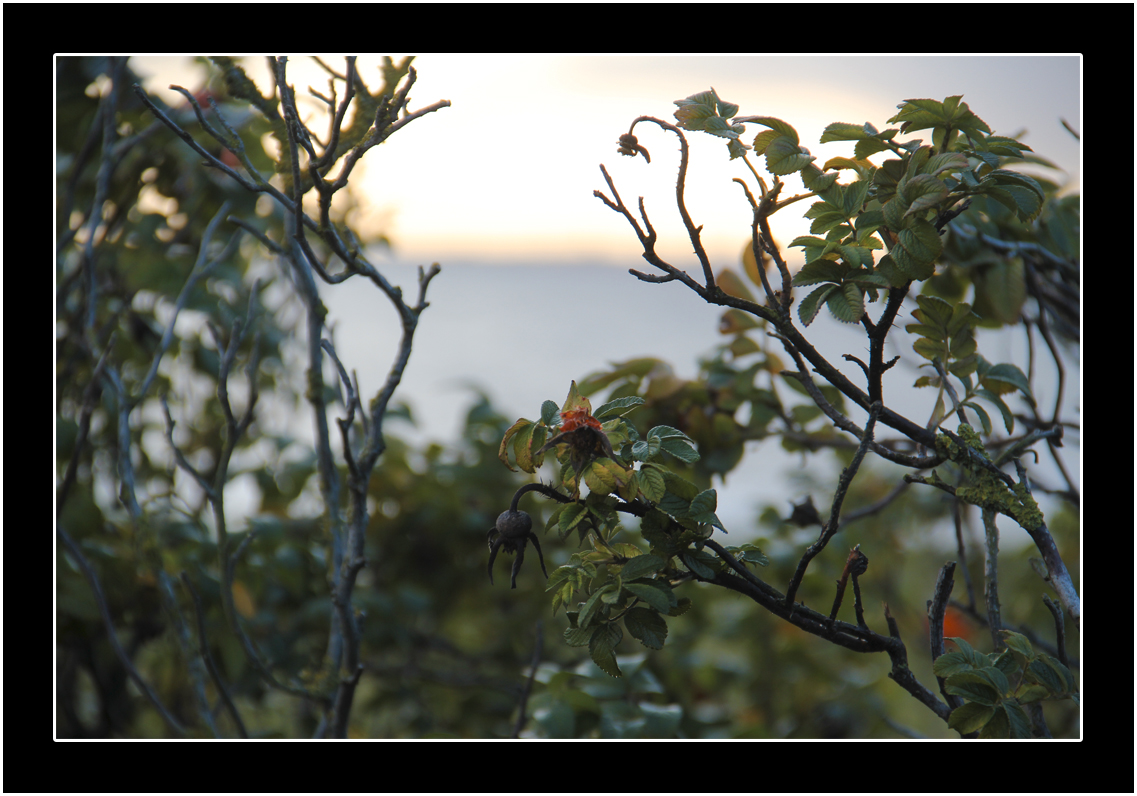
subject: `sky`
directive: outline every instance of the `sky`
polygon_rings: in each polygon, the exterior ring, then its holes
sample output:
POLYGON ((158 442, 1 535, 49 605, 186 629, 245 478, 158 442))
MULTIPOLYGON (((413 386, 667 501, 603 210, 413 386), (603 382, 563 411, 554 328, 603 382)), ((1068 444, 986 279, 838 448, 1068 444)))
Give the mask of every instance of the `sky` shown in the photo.
MULTIPOLYGON (((666 260, 697 275, 699 268, 674 205, 674 184, 679 158, 675 135, 652 126, 636 127, 640 143, 651 152, 651 163, 617 154, 617 139, 638 115, 673 121, 674 101, 714 87, 721 99, 740 105, 740 115, 771 115, 792 124, 818 162, 852 154, 851 142, 817 143, 826 124, 871 122, 882 130, 903 99, 959 95, 998 134, 1015 135, 1065 171, 1047 175, 1076 191, 1080 164, 1078 142, 1059 124, 1062 118, 1080 132, 1080 59, 1076 56, 559 56, 426 54, 413 61, 419 75, 411 96, 411 111, 447 98, 453 105, 418 119, 364 158, 355 176, 366 211, 361 226, 371 222, 394 238, 394 248, 372 258, 390 279, 413 295, 415 266, 440 261, 444 271, 432 284, 409 368, 396 398, 411 402, 420 425, 397 433, 419 439, 454 440, 477 385, 510 418, 536 416, 544 399, 562 402, 570 380, 630 357, 656 356, 669 360, 682 378, 696 375, 696 359, 724 340, 715 333, 719 313, 680 285, 645 285, 621 271, 648 268, 629 224, 592 195, 596 188, 608 192, 598 165, 604 163, 629 207, 641 196, 661 238, 657 249, 666 260), (563 296, 588 296, 572 302, 573 324, 566 332, 563 296), (618 318, 620 334, 589 335, 589 328, 608 328, 618 318)), ((685 197, 714 267, 736 266, 749 237, 750 209, 733 176, 754 180, 741 161, 730 161, 723 140, 688 132, 692 152, 685 197)), ((372 396, 384 381, 397 345, 399 321, 384 299, 352 282, 322 289, 339 354, 349 369, 357 369, 363 394, 372 396)), ((804 462, 771 445, 757 445, 720 493, 720 514, 729 527, 746 522, 759 501, 792 494, 791 476, 804 462)), ((910 389, 920 363, 905 332, 898 330, 886 356, 903 355, 902 366, 889 373, 889 405, 911 418, 927 418, 934 393, 910 389)), ((132 58, 148 89, 172 104, 181 104, 170 83, 198 89, 204 74, 188 57, 132 58)), ((823 313, 806 334, 825 356, 858 384, 864 377, 840 357, 865 344, 823 313)), ((1021 336, 983 332, 979 350, 993 362, 1026 362, 1021 336)), ((772 217, 773 236, 783 244, 808 231, 805 201, 772 217)), ((308 85, 327 94, 327 75, 308 58, 289 63, 290 80, 302 96, 308 85)), ((368 86, 377 87, 379 57, 362 56, 357 67, 368 86)), ((264 58, 249 58, 245 66, 264 91, 270 84, 264 58)), ((1036 381, 1042 405, 1053 392, 1052 374, 1042 372, 1036 381)), ((1077 376, 1065 395, 1072 408, 1081 402, 1077 376)), ((792 271, 802 263, 800 249, 786 252, 792 271)), ((800 179, 790 176, 784 194, 801 192, 800 179)), ((748 124, 745 141, 765 128, 748 124)))
MULTIPOLYGON (((687 267, 690 249, 672 200, 679 148, 674 134, 649 125, 636 128, 641 142, 652 154, 652 163, 616 154, 616 140, 639 114, 674 122, 675 101, 713 87, 721 99, 740 105, 740 115, 773 115, 793 125, 818 162, 852 153, 851 142, 817 143, 826 124, 871 122, 882 130, 902 99, 958 95, 999 134, 1021 134, 1026 143, 1064 169, 1073 186, 1079 178, 1079 145, 1059 124, 1063 118, 1080 131, 1079 56, 589 56, 428 54, 415 57, 418 79, 411 93, 411 110, 448 98, 453 105, 416 120, 363 160, 362 184, 369 222, 381 223, 396 241, 395 262, 476 261, 500 264, 576 263, 619 264, 638 257, 639 249, 627 223, 592 195, 595 189, 607 190, 598 166, 605 163, 627 204, 644 195, 648 212, 661 237, 659 248, 673 264, 687 267)), ((686 200, 712 259, 734 263, 748 236, 750 209, 732 177, 752 178, 741 160, 730 162, 723 141, 701 133, 687 133, 692 149, 686 200)), ((132 61, 139 72, 153 74, 147 85, 173 103, 181 98, 164 87, 173 82, 195 87, 202 73, 185 58, 141 57, 132 61)), ((327 94, 326 74, 308 58, 290 60, 290 79, 301 97, 309 86, 327 94)), ((772 219, 775 237, 786 242, 809 229, 800 212, 787 210, 772 219)), ((361 56, 357 69, 371 88, 379 85, 379 56, 361 56)), ((269 86, 264 58, 247 58, 246 67, 259 85, 269 86)), ((801 192, 800 180, 791 175, 786 191, 801 192)), ((743 141, 765 129, 749 124, 743 141)), ((328 57, 325 62, 342 69, 340 58, 328 57)))

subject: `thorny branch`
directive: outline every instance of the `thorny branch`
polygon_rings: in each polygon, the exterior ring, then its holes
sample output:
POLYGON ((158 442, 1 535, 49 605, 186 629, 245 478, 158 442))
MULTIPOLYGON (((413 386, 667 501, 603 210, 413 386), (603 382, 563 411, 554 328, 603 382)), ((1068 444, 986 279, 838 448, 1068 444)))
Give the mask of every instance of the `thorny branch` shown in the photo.
MULTIPOLYGON (((246 98, 274 124, 290 159, 291 172, 284 191, 276 187, 253 166, 239 134, 210 99, 211 111, 218 124, 212 124, 195 97, 182 87, 170 87, 184 96, 203 132, 235 156, 243 168, 234 168, 210 152, 135 83, 132 90, 158 121, 146 132, 116 145, 114 122, 125 58, 112 68, 110 90, 99 109, 103 152, 82 262, 88 309, 85 328, 92 339, 96 293, 94 249, 112 171, 124 151, 164 124, 208 163, 248 191, 269 195, 286 210, 291 241, 276 245, 247 220, 228 218, 290 264, 296 286, 308 310, 309 397, 317 422, 317 459, 332 538, 334 570, 332 576, 333 619, 328 652, 334 668, 342 671, 329 725, 342 738, 362 666, 359 657, 360 634, 350 601, 356 577, 364 564, 363 541, 368 518, 365 492, 372 470, 385 449, 382 428, 386 410, 407 366, 419 317, 426 308, 426 288, 440 269, 436 263, 429 270, 419 269, 418 300, 411 304, 363 255, 349 232, 333 223, 330 212, 332 196, 345 187, 353 169, 363 155, 414 120, 451 105, 446 99, 412 112, 406 105, 416 71, 403 65, 407 79, 393 95, 363 97, 373 112, 370 125, 352 126, 360 134, 347 145, 343 127, 347 109, 365 87, 356 72, 355 58, 348 58, 343 99, 336 103, 333 81, 328 139, 322 148, 300 118, 294 92, 286 79, 286 58, 272 60, 278 98, 260 96, 236 66, 229 66, 243 81, 235 92, 252 91, 246 98), (374 283, 393 305, 400 319, 403 335, 391 370, 363 422, 365 441, 354 462, 348 431, 360 402, 333 350, 323 345, 324 313, 312 272, 331 285, 360 274, 374 283), (340 424, 349 471, 350 509, 346 521, 341 514, 339 478, 331 453, 322 388, 322 356, 325 350, 332 357, 349 392, 349 416, 340 424), (308 235, 313 233, 343 264, 345 269, 333 275, 313 250, 308 235), (314 188, 318 196, 318 221, 303 212, 304 193, 314 188), (342 159, 343 165, 334 182, 324 178, 334 163, 342 159), (307 158, 306 174, 300 175, 300 149, 307 158)), ((237 554, 231 554, 223 501, 229 459, 253 420, 257 394, 257 346, 254 339, 248 370, 249 392, 245 413, 238 419, 229 403, 228 376, 253 317, 254 286, 247 319, 237 319, 227 340, 213 330, 221 357, 217 398, 225 419, 225 435, 214 472, 207 474, 194 468, 173 440, 174 422, 165 396, 160 396, 166 419, 167 438, 179 466, 201 486, 211 505, 218 530, 223 604, 229 624, 266 683, 326 703, 326 696, 277 682, 242 629, 233 606, 232 581, 237 554)), ((205 261, 208 244, 229 208, 225 205, 209 224, 200 248, 198 260, 177 301, 174 312, 136 394, 130 396, 115 366, 106 360, 113 338, 103 347, 88 344, 87 349, 98 362, 94 377, 104 382, 118 408, 118 458, 122 500, 136 525, 140 516, 131 461, 130 414, 146 394, 172 341, 174 323, 195 283, 234 253, 240 231, 215 260, 205 261)), ((183 731, 138 677, 139 684, 177 732, 183 731)), ((80 561, 100 604, 105 606, 92 571, 80 561)), ((94 129, 84 152, 93 151, 94 129)), ((64 488, 59 495, 59 508, 68 493, 64 488)), ((127 658, 123 665, 137 675, 127 658)), ((61 540, 71 542, 61 528, 61 540)))
MULTIPOLYGON (((848 354, 845 358, 858 364, 866 376, 867 392, 858 388, 818 353, 797 329, 789 313, 791 283, 788 269, 771 235, 766 218, 780 206, 806 197, 802 195, 780 203, 777 199, 782 183, 776 178, 771 190, 744 157, 761 186, 762 196, 757 201, 743 180, 737 178, 754 213, 750 242, 755 262, 762 264, 764 252, 776 263, 783 280, 781 291, 774 291, 761 264, 757 270, 767 302, 765 306, 728 294, 716 286, 697 228, 686 210, 683 194, 690 151, 682 129, 651 116, 635 118, 627 136, 621 137, 621 154, 647 154, 632 133, 639 122, 651 122, 678 135, 680 142, 679 172, 676 182, 676 202, 703 271, 704 281, 700 284, 681 269, 663 260, 656 251, 657 233, 649 221, 642 196, 638 208, 643 228, 621 198, 605 166, 600 167, 612 198, 597 190, 594 195, 629 222, 641 243, 644 259, 664 273, 658 276, 630 270, 641 281, 656 283, 680 281, 708 303, 739 309, 766 321, 774 330, 769 334, 780 341, 799 369, 781 375, 796 378, 837 427, 857 435, 860 441, 853 463, 842 475, 829 517, 817 542, 805 552, 784 597, 758 579, 713 540, 705 541, 738 575, 719 573, 712 581, 752 597, 772 612, 810 632, 824 636, 824 624, 811 627, 824 617, 793 601, 809 561, 821 551, 836 532, 842 498, 867 450, 920 471, 943 463, 944 456, 936 451, 935 433, 895 413, 884 404, 882 376, 899 358, 884 362, 884 344, 913 282, 889 289, 884 310, 875 322, 866 314, 861 318, 871 346, 868 364, 848 354), (871 415, 863 432, 829 404, 814 383, 805 361, 823 378, 871 415), (906 456, 873 442, 873 427, 879 420, 933 453, 929 456, 906 456)), ((908 668, 896 624, 886 605, 885 614, 891 633, 892 678, 946 720, 951 710, 915 680, 908 668)), ((1080 612, 1078 598, 1044 523, 1030 532, 1043 553, 1054 587, 1076 623, 1080 612)), ((1038 279, 1028 269, 1028 285, 1042 309, 1038 324, 1058 366, 1062 384, 1065 375, 1048 327, 1049 317, 1070 317, 1069 303, 1053 294, 1044 298, 1038 279)), ((1011 244, 971 233, 1000 251, 1028 252, 1047 261, 1049 267, 1066 268, 1076 273, 1076 267, 1032 244, 1011 244)), ((933 625, 938 621, 938 646, 942 654, 942 614, 951 589, 950 569, 946 568, 932 603, 933 625)), ((941 213, 935 220, 938 231, 967 209, 969 201, 941 213)), ((1058 427, 1057 441, 1049 440, 1052 450, 1061 444, 1057 417, 1061 401, 1061 385, 1051 421, 1035 420, 1035 426, 1058 427)), ((980 454, 976 462, 1013 488, 1015 481, 980 454)), ((908 475, 905 482, 930 483, 954 495, 954 489, 941 481, 908 475)), ((863 563, 854 550, 846 566, 846 576, 863 571, 863 563)), ((952 391, 953 405, 963 421, 962 407, 952 391)), ((941 363, 936 363, 943 384, 948 382, 941 363)), ((1020 465, 1020 482, 1028 489, 1026 476, 1020 465)), ((832 611, 834 618, 840 602, 840 590, 832 611)), ((858 592, 858 620, 864 631, 858 592)), ((964 445, 956 435, 946 432, 957 445, 964 445)), ((858 648, 833 637, 833 642, 858 648)))

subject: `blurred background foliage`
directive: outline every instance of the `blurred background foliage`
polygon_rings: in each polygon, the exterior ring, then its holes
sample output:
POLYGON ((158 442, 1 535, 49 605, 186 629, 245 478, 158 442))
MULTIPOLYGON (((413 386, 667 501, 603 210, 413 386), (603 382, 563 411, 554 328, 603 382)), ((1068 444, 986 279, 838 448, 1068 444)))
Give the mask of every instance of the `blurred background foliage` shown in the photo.
MULTIPOLYGON (((98 575, 118 637, 137 669, 193 736, 237 734, 212 682, 203 675, 192 598, 179 578, 185 572, 202 599, 206 644, 252 737, 307 737, 320 721, 320 705, 266 686, 223 620, 214 522, 201 489, 174 466, 158 397, 168 396, 180 450, 205 474, 216 464, 225 422, 216 397, 220 341, 248 310, 254 281, 260 279, 253 326, 238 355, 229 388, 239 413, 248 388, 243 369, 254 358, 261 397, 256 418, 230 463, 228 526, 241 550, 234 581, 234 604, 277 677, 320 690, 332 606, 328 591, 329 545, 310 440, 301 430, 311 425, 300 352, 301 318, 286 275, 264 258, 264 247, 247 235, 191 292, 153 386, 131 415, 130 451, 141 514, 134 520, 121 504, 116 404, 93 380, 92 341, 107 347, 130 395, 140 387, 204 238, 223 203, 279 241, 280 209, 212 170, 140 104, 128 86, 138 81, 125 59, 78 57, 57 59, 57 228, 56 437, 57 491, 75 455, 74 475, 56 512, 98 575), (106 188, 101 221, 92 227, 88 216, 101 183, 106 188), (108 91, 119 95, 113 120, 100 115, 108 91), (95 257, 94 281, 81 265, 85 251, 95 257), (104 152, 103 131, 116 130, 116 147, 104 152), (92 407, 86 433, 81 420, 84 403, 92 407)), ((622 680, 603 675, 584 650, 563 645, 564 614, 552 618, 537 567, 523 569, 516 592, 486 577, 486 533, 522 481, 497 461, 497 446, 511 421, 475 392, 461 439, 413 448, 388 431, 388 447, 370 483, 372 509, 367 558, 354 598, 362 616, 365 666, 349 728, 354 737, 507 737, 512 734, 537 644, 541 659, 528 697, 526 735, 549 737, 893 737, 909 732, 952 738, 944 724, 887 679, 888 657, 855 655, 775 620, 738 594, 691 583, 683 587, 695 606, 672 620, 666 649, 650 654, 629 637, 621 645, 622 680)), ((834 435, 804 396, 772 387, 782 363, 734 337, 704 361, 698 379, 681 381, 662 360, 640 360, 581 380, 582 391, 644 396, 648 403, 630 417, 642 430, 671 424, 695 438, 704 457, 685 475, 705 486, 734 469, 749 442, 767 437, 777 417, 783 445, 802 452, 800 495, 815 494, 823 514, 833 485, 812 479, 805 452, 819 449, 847 464, 852 448, 826 446, 834 435)), ((59 737, 166 737, 169 730, 128 677, 112 650, 88 582, 60 544, 56 549, 56 732, 59 737)), ((917 677, 934 688, 923 607, 942 562, 954 557, 954 542, 923 533, 951 513, 940 492, 908 490, 887 509, 845 528, 839 543, 871 542, 871 567, 862 581, 869 625, 883 633, 882 600, 897 615, 917 677)), ((759 575, 782 588, 818 529, 789 523, 790 498, 756 518, 757 541, 772 561, 759 575)), ((241 134, 253 160, 270 172, 274 158, 263 148, 270 125, 247 105, 227 102, 223 79, 202 60, 198 97, 212 96, 241 134)), ((1052 625, 1025 565, 1004 567, 1004 616, 1043 630, 1052 625)), ((798 598, 825 611, 844 555, 816 559, 798 598)), ((865 466, 845 504, 863 506, 891 493, 901 472, 865 466)), ((989 649, 990 640, 979 623, 957 610, 948 631, 989 649)), ((1071 733, 1077 715, 1070 704, 1045 705, 1054 736, 1071 733)), ((982 572, 981 532, 974 517, 964 528, 975 583, 982 572)), ((1077 535, 1076 509, 1048 517, 1057 541, 1077 535)), ((552 570, 577 548, 549 537, 544 546, 552 570)), ((521 503, 542 529, 550 507, 529 495, 521 503)), ((236 230, 223 222, 209 252, 215 257, 236 230)), ((193 132, 192 112, 187 106, 169 110, 193 132)), ((388 65, 388 85, 402 78, 406 65, 388 65)), ((394 413, 412 419, 405 404, 394 413)))

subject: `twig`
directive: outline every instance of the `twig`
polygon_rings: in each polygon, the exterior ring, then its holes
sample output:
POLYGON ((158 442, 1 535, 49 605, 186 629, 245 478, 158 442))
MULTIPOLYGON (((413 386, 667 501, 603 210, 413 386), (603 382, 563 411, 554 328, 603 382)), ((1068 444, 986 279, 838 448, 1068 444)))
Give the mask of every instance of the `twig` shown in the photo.
POLYGON ((514 726, 512 737, 519 738, 526 721, 527 703, 543 652, 543 622, 538 620, 536 627, 534 650, 530 666, 531 670, 523 688, 519 701, 518 716, 514 726))
POLYGON ((60 523, 57 527, 57 534, 87 580, 91 588, 112 649, 130 677, 163 718, 171 729, 179 736, 185 736, 185 730, 179 721, 170 713, 151 686, 138 671, 119 641, 101 585, 95 572, 83 554, 79 546, 60 523))
POLYGON ((1069 668, 1070 664, 1067 656, 1066 647, 1064 622, 1061 608, 1052 601, 1049 596, 1044 594, 1042 598, 1045 605, 1052 615, 1055 623, 1057 654, 1057 658, 1061 663, 1069 668))
POLYGON ((248 738, 248 732, 242 719, 216 666, 209 648, 201 600, 189 577, 188 573, 183 571, 180 576, 191 596, 197 624, 197 631, 201 656, 225 706, 233 719, 242 738, 248 738))
POLYGON ((873 430, 882 408, 881 403, 875 403, 870 411, 870 416, 860 445, 850 465, 842 472, 832 505, 830 517, 817 541, 806 550, 801 559, 787 589, 786 598, 786 605, 792 609, 794 598, 811 560, 822 551, 838 530, 841 505, 853 478, 856 474, 872 440, 873 430))

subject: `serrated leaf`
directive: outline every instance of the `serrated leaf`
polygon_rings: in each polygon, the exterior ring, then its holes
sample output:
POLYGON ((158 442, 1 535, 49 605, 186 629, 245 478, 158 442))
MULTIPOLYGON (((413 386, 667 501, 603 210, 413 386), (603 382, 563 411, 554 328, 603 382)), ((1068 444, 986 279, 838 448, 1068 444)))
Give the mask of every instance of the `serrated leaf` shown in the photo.
POLYGON ((579 627, 587 627, 592 624, 593 619, 603 606, 602 597, 611 590, 611 586, 606 586, 592 593, 585 602, 580 611, 577 618, 577 623, 579 627))
POLYGON ((839 286, 832 284, 827 284, 818 288, 798 304, 798 315, 804 326, 808 326, 812 323, 823 304, 831 293, 839 289, 839 286))
POLYGON ((936 155, 930 158, 922 169, 924 173, 934 176, 944 172, 957 170, 968 169, 970 165, 966 157, 960 153, 954 152, 949 152, 936 155))
POLYGON ((846 218, 851 218, 859 212, 863 206, 871 186, 871 181, 867 180, 859 180, 845 186, 842 202, 846 218))
POLYGON ((912 313, 915 317, 927 323, 934 324, 939 327, 946 328, 952 321, 954 309, 952 304, 938 296, 920 295, 916 297, 918 309, 912 313))
POLYGON ((963 736, 978 731, 986 725, 995 713, 995 708, 975 703, 967 703, 952 711, 948 723, 949 728, 958 732, 963 736))
POLYGON ((848 267, 831 260, 816 260, 804 265, 794 276, 792 282, 793 286, 805 286, 828 282, 840 283, 848 271, 848 267))
POLYGON ((1002 636, 1007 647, 1011 650, 1027 658, 1033 658, 1035 654, 1033 647, 1028 639, 1021 634, 1005 629, 999 631, 1002 636))
POLYGON ((827 299, 826 304, 831 313, 837 320, 847 323, 854 323, 860 320, 864 313, 863 292, 856 284, 846 284, 831 292, 827 299))
POLYGON ((662 440, 657 437, 650 437, 646 440, 640 440, 633 443, 632 450, 632 454, 635 460, 643 462, 649 461, 659 452, 662 440))
POLYGON ((667 612, 667 615, 675 617, 680 616, 687 612, 692 607, 693 603, 690 599, 691 598, 683 597, 678 599, 677 603, 667 612))
POLYGON ((793 140, 783 135, 773 140, 765 149, 767 169, 771 174, 782 176, 791 174, 803 168, 816 159, 805 151, 793 140))
POLYGON ((710 134, 721 137, 734 139, 738 138, 740 131, 736 129, 725 120, 719 116, 713 116, 705 120, 704 131, 710 134))
POLYGON ((630 634, 645 646, 651 649, 662 649, 665 643, 668 630, 665 620, 655 611, 640 607, 636 607, 629 610, 624 617, 625 626, 630 634))
POLYGON ((770 128, 775 131, 780 135, 788 138, 796 146, 800 140, 797 132, 795 128, 782 120, 775 117, 761 116, 748 116, 735 119, 737 123, 753 123, 762 125, 770 128))
POLYGON ((585 469, 583 475, 585 482, 591 491, 599 495, 608 495, 616 489, 618 477, 625 470, 612 460, 605 457, 594 459, 585 469))
POLYGON ((863 125, 859 125, 839 122, 829 124, 823 132, 820 142, 825 143, 832 141, 853 140, 860 140, 870 135, 865 130, 863 125))
POLYGON ((685 566, 692 572, 699 577, 708 580, 713 579, 715 575, 715 571, 709 566, 707 559, 714 560, 710 555, 693 550, 688 550, 681 554, 681 559, 685 566))
POLYGON ((553 400, 547 400, 543 402, 541 409, 541 421, 547 426, 552 426, 560 411, 558 406, 553 400))
POLYGON ((789 245, 791 247, 799 247, 803 248, 805 255, 805 259, 807 264, 822 258, 829 250, 829 242, 820 238, 809 236, 800 236, 792 241, 789 245))
POLYGON ((906 183, 903 192, 904 199, 910 203, 904 216, 914 215, 936 207, 940 203, 947 199, 949 193, 946 185, 935 177, 925 174, 921 174, 906 183))
POLYGON ((636 583, 625 583, 624 588, 629 592, 645 602, 655 610, 667 612, 675 603, 676 599, 671 591, 664 583, 657 581, 649 581, 636 583))
POLYGON ((694 447, 694 442, 688 438, 667 437, 661 440, 660 449, 688 464, 696 462, 700 459, 700 455, 694 447))
POLYGON ((626 396, 626 397, 615 399, 603 404, 600 408, 596 410, 593 416, 598 419, 602 419, 611 416, 623 416, 627 414, 635 407, 645 403, 645 399, 638 396, 626 396))
POLYGON ((768 146, 775 140, 784 136, 776 130, 765 130, 757 135, 754 140, 752 145, 754 150, 757 155, 764 155, 768 146))
POLYGON ((573 647, 587 646, 595 632, 593 628, 570 627, 565 628, 563 634, 566 644, 573 647))
POLYGON ((625 582, 625 588, 630 588, 631 584, 627 582, 656 573, 667 563, 660 557, 648 554, 631 557, 622 567, 620 573, 625 582))
POLYGON ((914 351, 926 359, 930 361, 938 357, 943 358, 944 350, 944 346, 933 341, 927 338, 922 337, 913 342, 913 347, 914 351))
POLYGON ((745 562, 757 564, 761 566, 768 566, 770 562, 768 558, 758 546, 751 543, 747 543, 738 548, 730 548, 737 558, 745 562))
MULTIPOLYGON (((810 164, 802 169, 801 173, 804 185, 809 190, 820 195, 833 188, 840 176, 836 170, 825 174, 814 165, 810 164)), ((846 159, 833 159, 825 164, 826 172, 832 167, 833 160, 840 160, 855 163, 846 159)), ((843 166, 848 169, 856 166, 843 166)))
POLYGON ((1019 390, 1033 402, 1033 397, 1027 377, 1016 365, 1006 363, 994 365, 986 371, 980 379, 980 383, 995 394, 1003 394, 1019 390))
POLYGON ((559 523, 559 528, 562 536, 565 536, 583 520, 588 516, 586 508, 583 504, 577 503, 573 503, 567 505, 560 514, 559 523))
POLYGON ((611 676, 618 677, 622 675, 616 660, 615 649, 619 643, 622 635, 618 627, 614 624, 607 623, 597 628, 589 642, 590 655, 600 669, 611 676))
POLYGON ((664 496, 666 488, 662 473, 653 467, 641 467, 635 477, 639 488, 646 499, 657 504, 664 496))

